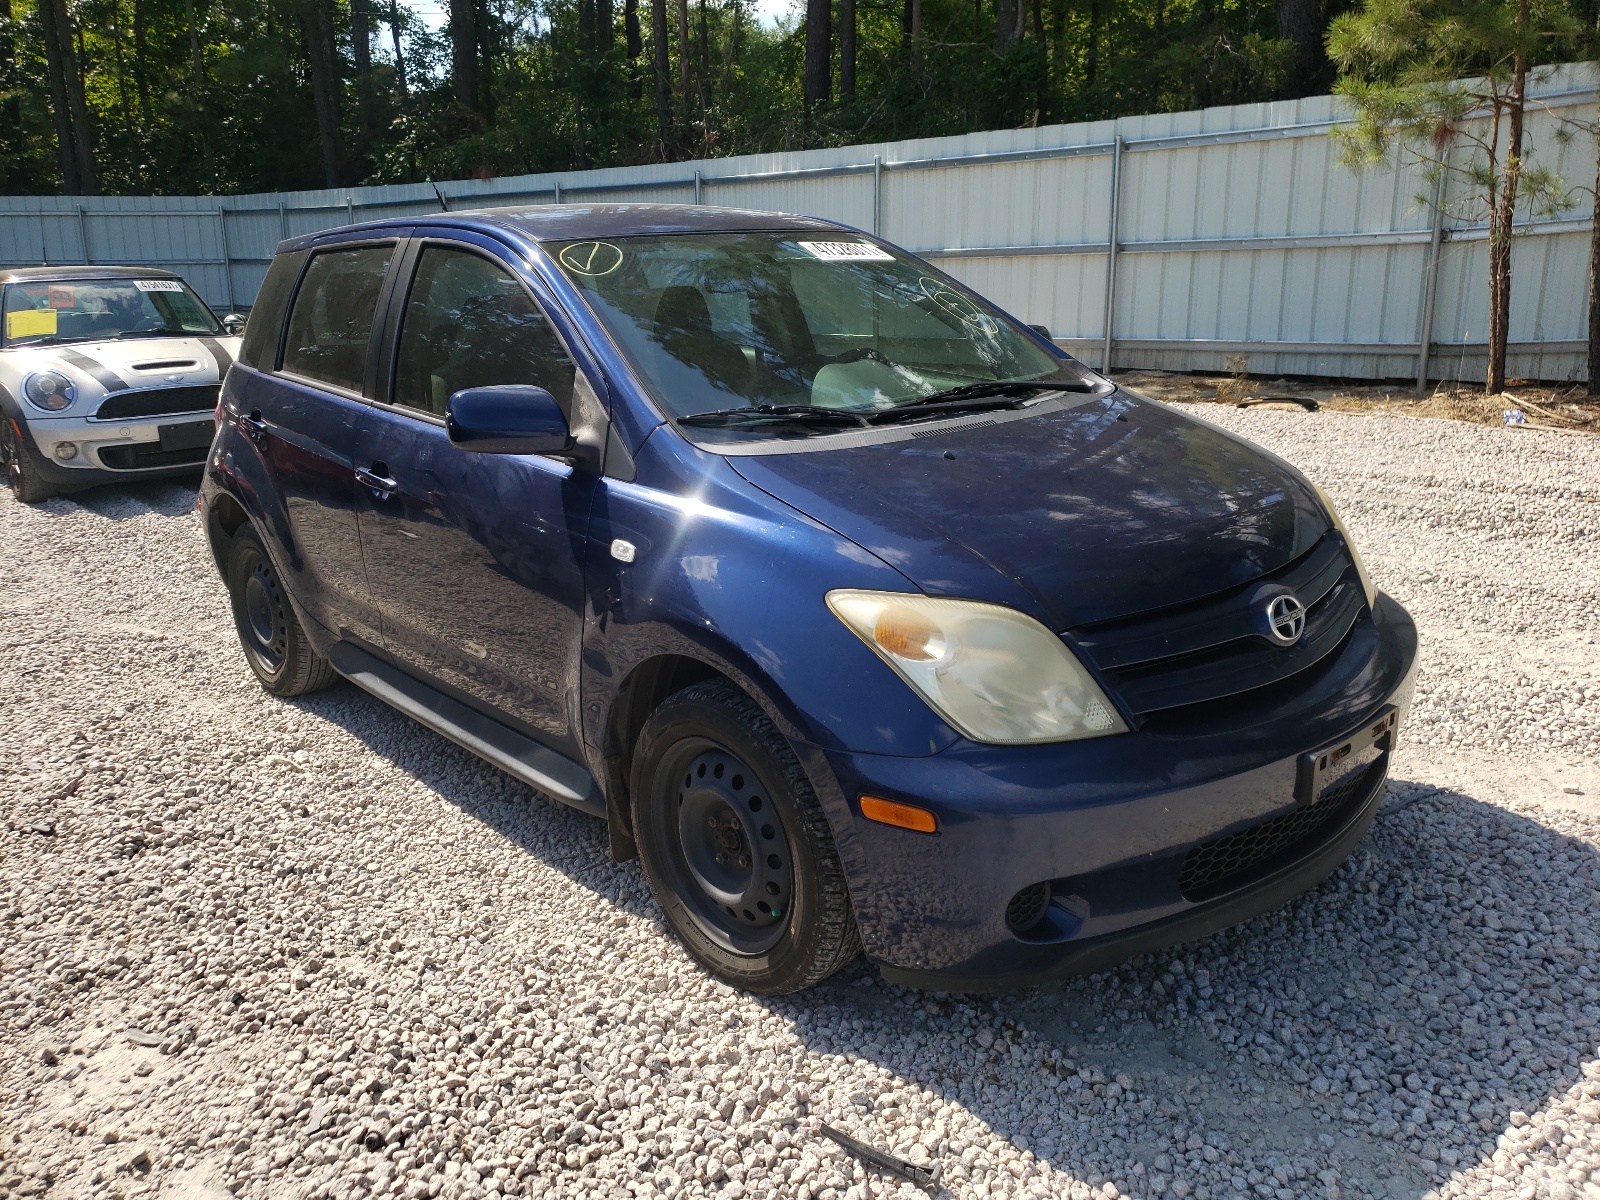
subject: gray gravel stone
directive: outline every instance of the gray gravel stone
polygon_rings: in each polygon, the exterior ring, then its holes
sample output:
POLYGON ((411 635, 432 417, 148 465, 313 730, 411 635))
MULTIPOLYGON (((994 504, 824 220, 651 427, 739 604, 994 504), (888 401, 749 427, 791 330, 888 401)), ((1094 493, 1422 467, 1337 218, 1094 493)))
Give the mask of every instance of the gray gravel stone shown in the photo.
POLYGON ((674 1196, 914 1197, 912 1185, 867 1170, 815 1132, 819 1121, 941 1174, 950 1195, 1093 1197, 1600 1197, 1600 628, 1600 457, 1593 439, 1437 422, 1205 408, 1199 412, 1298 462, 1336 496, 1379 582, 1412 608, 1424 635, 1424 669, 1385 808, 1364 845, 1319 889, 1248 925, 1099 975, 1001 998, 912 993, 885 986, 861 964, 806 996, 760 1001, 707 980, 666 934, 636 866, 609 863, 603 827, 539 796, 347 686, 288 704, 263 695, 239 656, 224 597, 181 486, 108 489, 27 509, 0 495, 0 671, 9 727, 0 776, 10 840, 0 860, 6 967, 0 986, 0 1194, 288 1197, 674 1196), (26 833, 39 820, 56 822, 54 839, 26 833), (126 1171, 130 1144, 149 1166, 126 1171))

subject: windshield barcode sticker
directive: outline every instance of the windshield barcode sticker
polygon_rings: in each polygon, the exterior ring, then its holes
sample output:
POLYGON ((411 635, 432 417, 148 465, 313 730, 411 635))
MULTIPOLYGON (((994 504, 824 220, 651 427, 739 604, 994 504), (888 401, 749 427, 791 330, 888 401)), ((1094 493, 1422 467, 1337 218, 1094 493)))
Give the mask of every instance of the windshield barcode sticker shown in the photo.
POLYGON ((876 246, 864 243, 829 241, 825 242, 801 241, 798 245, 815 258, 824 261, 893 261, 893 255, 876 246))
POLYGON ((182 286, 180 282, 175 280, 134 280, 134 285, 137 290, 144 292, 182 292, 182 286))

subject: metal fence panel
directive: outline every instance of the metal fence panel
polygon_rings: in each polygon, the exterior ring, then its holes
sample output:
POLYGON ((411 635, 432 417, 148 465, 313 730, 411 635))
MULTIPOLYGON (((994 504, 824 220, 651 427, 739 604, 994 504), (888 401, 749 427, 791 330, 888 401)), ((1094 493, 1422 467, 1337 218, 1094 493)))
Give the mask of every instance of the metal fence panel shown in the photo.
MULTIPOLYGON (((1028 321, 1047 324, 1073 352, 1098 365, 1109 347, 1115 366, 1385 378, 1416 376, 1426 332, 1430 378, 1482 379, 1485 362, 1487 241, 1458 179, 1445 191, 1436 270, 1428 284, 1436 231, 1428 181, 1413 167, 1354 171, 1340 164, 1329 128, 1344 115, 1333 96, 902 142, 500 179, 218 197, 0 197, 0 263, 143 263, 177 269, 217 308, 249 305, 279 240, 356 221, 472 208, 571 202, 637 201, 716 204, 817 215, 875 232, 923 255, 1028 321)), ((1523 214, 1515 247, 1510 375, 1560 380, 1584 375, 1590 197, 1560 213, 1523 214)), ((1595 120, 1594 69, 1574 64, 1537 75, 1528 124, 1528 156, 1579 189, 1595 176, 1595 138, 1561 136, 1562 117, 1595 120)))

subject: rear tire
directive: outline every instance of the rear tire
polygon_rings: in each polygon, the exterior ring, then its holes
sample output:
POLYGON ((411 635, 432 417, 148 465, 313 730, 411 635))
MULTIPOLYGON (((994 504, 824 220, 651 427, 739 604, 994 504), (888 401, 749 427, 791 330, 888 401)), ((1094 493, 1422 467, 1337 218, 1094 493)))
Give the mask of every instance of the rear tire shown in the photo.
POLYGON ((282 697, 292 697, 327 688, 337 677, 331 665, 310 645, 259 536, 247 522, 234 535, 228 547, 226 576, 236 626, 247 661, 267 692, 282 697))
POLYGON ((56 490, 42 477, 25 442, 18 437, 11 418, 0 417, 0 467, 3 467, 7 485, 18 500, 28 504, 38 503, 56 494, 56 490))
POLYGON ((830 829, 813 790, 787 742, 749 697, 723 682, 703 682, 672 695, 646 721, 635 748, 631 784, 635 836, 647 879, 673 930, 690 954, 718 978, 743 990, 776 996, 813 987, 859 954, 860 944, 843 872, 830 829))

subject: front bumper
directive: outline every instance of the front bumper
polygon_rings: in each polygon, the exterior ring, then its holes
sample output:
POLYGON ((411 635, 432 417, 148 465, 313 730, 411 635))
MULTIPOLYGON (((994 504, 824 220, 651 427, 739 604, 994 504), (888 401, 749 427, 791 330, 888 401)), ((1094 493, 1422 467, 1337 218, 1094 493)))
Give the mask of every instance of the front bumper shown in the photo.
POLYGON ((1008 748, 960 744, 923 759, 829 753, 827 765, 852 813, 862 793, 915 803, 939 815, 939 833, 921 834, 856 819, 842 846, 865 950, 892 983, 951 991, 1004 991, 1056 977, 1101 969, 1131 956, 1208 934, 1268 910, 1312 886, 1339 865, 1361 839, 1383 795, 1392 738, 1367 747, 1349 771, 1333 775, 1326 807, 1295 800, 1302 755, 1373 726, 1391 712, 1402 724, 1410 704, 1416 656, 1416 628, 1400 605, 1382 596, 1375 613, 1359 622, 1334 662, 1293 695, 1237 721, 1176 734, 1145 731, 1110 738, 1040 747, 1008 748), (1021 891, 1043 884, 1052 902, 1038 925, 1019 935, 1007 923, 1007 906, 1021 891))
POLYGON ((35 466, 51 484, 65 492, 117 480, 157 478, 197 472, 203 468, 207 452, 206 445, 166 451, 162 446, 163 427, 194 426, 213 420, 207 411, 99 422, 91 417, 30 417, 21 421, 25 443, 33 450, 35 466), (75 452, 64 459, 58 451, 64 446, 75 452))

